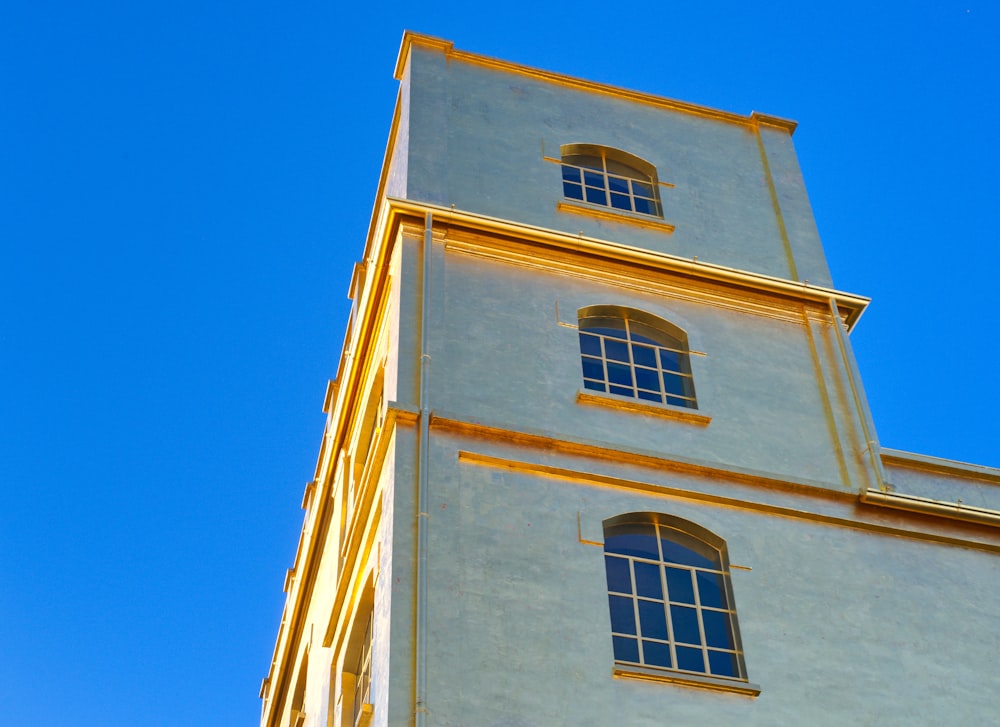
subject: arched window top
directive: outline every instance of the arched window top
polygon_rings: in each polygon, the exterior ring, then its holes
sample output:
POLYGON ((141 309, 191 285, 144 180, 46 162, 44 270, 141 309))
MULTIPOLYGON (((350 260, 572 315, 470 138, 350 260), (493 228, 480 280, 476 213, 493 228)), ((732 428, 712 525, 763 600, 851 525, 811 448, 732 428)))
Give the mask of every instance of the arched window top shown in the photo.
POLYGON ((691 372, 687 334, 679 327, 643 311, 611 305, 595 305, 582 308, 577 312, 584 388, 651 402, 696 409, 697 404, 691 372))
POLYGON ((605 560, 615 662, 624 668, 641 667, 726 679, 746 680, 746 675, 738 633, 725 541, 707 529, 681 518, 657 513, 631 513, 604 521, 605 560))
POLYGON ((595 144, 568 144, 561 147, 562 174, 564 195, 568 198, 621 210, 662 217, 656 170, 655 166, 637 156, 621 150, 595 144))

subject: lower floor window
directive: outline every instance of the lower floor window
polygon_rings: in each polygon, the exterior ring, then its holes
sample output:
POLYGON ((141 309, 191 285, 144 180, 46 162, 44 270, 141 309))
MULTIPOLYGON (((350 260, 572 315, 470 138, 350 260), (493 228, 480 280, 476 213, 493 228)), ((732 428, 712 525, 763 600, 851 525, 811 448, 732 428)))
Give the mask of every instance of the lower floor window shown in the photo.
POLYGON ((358 661, 355 672, 356 677, 353 703, 354 707, 353 724, 358 724, 364 712, 364 706, 371 704, 371 663, 373 614, 368 619, 364 636, 362 640, 358 661))
POLYGON ((605 561, 615 662, 728 678, 746 679, 739 642, 724 542, 703 528, 678 518, 648 513, 639 513, 612 519, 605 524, 605 561))

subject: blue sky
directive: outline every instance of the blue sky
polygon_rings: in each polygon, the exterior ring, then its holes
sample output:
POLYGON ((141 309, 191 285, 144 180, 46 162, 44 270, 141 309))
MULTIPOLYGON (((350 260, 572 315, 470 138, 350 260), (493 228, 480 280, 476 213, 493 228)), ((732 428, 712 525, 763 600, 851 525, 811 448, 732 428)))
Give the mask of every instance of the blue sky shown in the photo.
POLYGON ((448 38, 462 49, 741 113, 756 110, 799 120, 795 141, 837 287, 875 299, 852 336, 882 445, 999 466, 994 433, 1000 394, 993 358, 1000 326, 995 315, 997 120, 1000 116, 1000 6, 991 0, 809 3, 667 2, 644 5, 572 2, 434 5, 229 2, 15 2, 0 10, 0 677, 0 723, 45 726, 254 724, 283 604, 282 581, 297 544, 302 488, 312 477, 323 425, 322 398, 343 338, 351 264, 361 253, 396 94, 392 71, 404 28, 448 38))

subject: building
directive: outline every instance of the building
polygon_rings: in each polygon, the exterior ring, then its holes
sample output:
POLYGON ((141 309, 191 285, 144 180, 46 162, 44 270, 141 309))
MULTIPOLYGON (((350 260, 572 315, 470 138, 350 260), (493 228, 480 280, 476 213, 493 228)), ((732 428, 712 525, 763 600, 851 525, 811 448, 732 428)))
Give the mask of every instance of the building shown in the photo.
POLYGON ((396 69, 400 92, 368 238, 349 290, 353 305, 337 375, 326 394, 327 420, 314 481, 305 488, 304 523, 270 670, 262 685, 262 726, 397 725, 515 727, 566 725, 941 725, 1000 720, 995 587, 1000 581, 1000 471, 880 448, 848 337, 868 299, 836 289, 828 269, 792 144, 793 122, 760 114, 739 115, 592 83, 456 50, 444 40, 406 33, 396 69))

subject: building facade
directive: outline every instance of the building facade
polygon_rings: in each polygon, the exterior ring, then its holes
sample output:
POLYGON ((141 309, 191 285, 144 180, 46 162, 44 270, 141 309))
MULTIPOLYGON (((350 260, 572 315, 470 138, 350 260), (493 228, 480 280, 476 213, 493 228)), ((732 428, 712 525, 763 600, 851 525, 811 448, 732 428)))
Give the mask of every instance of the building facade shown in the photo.
POLYGON ((337 374, 325 397, 326 422, 315 477, 304 494, 305 518, 270 670, 261 687, 263 727, 393 725, 524 727, 560 725, 945 725, 1000 720, 995 587, 1000 581, 1000 471, 880 447, 848 339, 868 300, 834 287, 791 141, 795 123, 756 113, 744 116, 606 86, 467 53, 440 39, 406 33, 396 69, 400 91, 369 234, 350 286, 353 305, 337 374))

